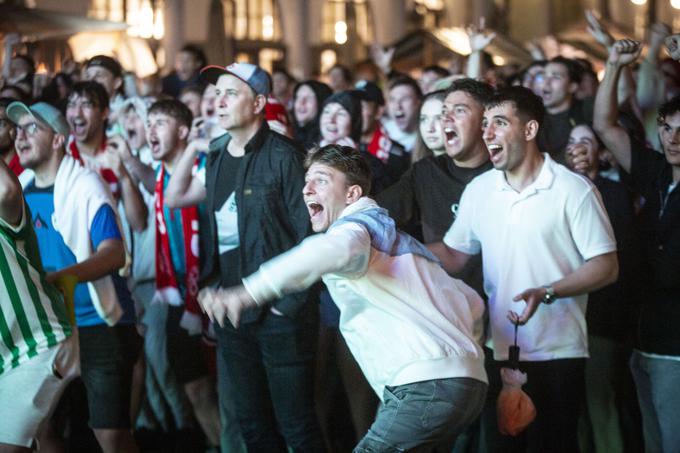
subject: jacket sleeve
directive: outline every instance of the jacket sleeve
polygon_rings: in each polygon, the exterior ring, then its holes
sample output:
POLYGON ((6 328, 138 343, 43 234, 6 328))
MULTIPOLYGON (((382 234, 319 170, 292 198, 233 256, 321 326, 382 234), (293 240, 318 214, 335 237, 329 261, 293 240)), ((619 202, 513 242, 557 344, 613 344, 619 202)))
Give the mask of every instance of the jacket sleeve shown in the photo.
POLYGON ((290 224, 296 237, 298 243, 308 236, 311 231, 311 227, 308 210, 304 201, 302 192, 305 182, 305 173, 302 153, 296 149, 291 149, 286 151, 291 154, 282 161, 281 175, 282 179, 281 184, 283 201, 287 211, 290 224))
POLYGON ((325 274, 339 274, 349 278, 357 278, 363 275, 367 270, 370 257, 370 235, 361 225, 348 223, 323 233, 309 237, 296 247, 263 264, 257 272, 242 280, 246 289, 259 305, 273 299, 280 298, 286 294, 307 289, 325 274))

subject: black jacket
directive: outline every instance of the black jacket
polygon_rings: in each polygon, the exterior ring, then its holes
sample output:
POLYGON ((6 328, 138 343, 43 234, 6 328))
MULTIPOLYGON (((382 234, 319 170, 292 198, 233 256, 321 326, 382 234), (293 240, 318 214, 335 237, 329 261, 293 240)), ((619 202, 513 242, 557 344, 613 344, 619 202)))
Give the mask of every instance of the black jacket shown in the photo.
MULTIPOLYGON (((297 143, 269 129, 264 121, 261 127, 245 148, 245 155, 237 173, 235 189, 238 219, 240 264, 235 271, 239 280, 257 271, 260 265, 300 243, 311 231, 308 212, 301 193, 304 183, 304 153, 297 143)), ((227 152, 227 145, 231 138, 227 133, 211 141, 206 164, 206 209, 209 215, 208 230, 204 240, 205 258, 201 272, 201 284, 218 281, 220 270, 217 242, 217 230, 214 213, 216 208, 214 198, 215 188, 220 180, 219 170, 220 157, 227 152)), ((288 316, 294 317, 307 301, 308 293, 304 292, 285 296, 273 302, 273 307, 288 316)), ((254 321, 260 317, 261 309, 244 314, 243 322, 254 321)))

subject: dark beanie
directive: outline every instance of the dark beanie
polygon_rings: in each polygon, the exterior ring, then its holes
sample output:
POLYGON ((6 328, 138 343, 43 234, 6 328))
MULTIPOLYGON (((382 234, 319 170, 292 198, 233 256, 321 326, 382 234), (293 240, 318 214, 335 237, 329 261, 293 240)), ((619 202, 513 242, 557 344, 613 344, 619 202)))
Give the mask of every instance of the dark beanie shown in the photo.
POLYGON ((325 100, 320 110, 322 112, 326 106, 332 103, 338 103, 349 113, 351 120, 351 124, 350 137, 359 145, 361 139, 362 127, 362 108, 360 99, 354 94, 349 91, 342 91, 333 94, 325 100))

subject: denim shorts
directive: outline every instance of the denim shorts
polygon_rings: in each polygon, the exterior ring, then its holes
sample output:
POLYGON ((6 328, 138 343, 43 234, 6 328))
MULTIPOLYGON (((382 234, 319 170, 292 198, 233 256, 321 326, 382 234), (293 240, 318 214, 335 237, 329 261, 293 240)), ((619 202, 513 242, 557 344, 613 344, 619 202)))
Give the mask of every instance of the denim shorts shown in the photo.
POLYGON ((417 382, 393 387, 385 387, 383 399, 374 422, 366 435, 355 448, 355 452, 364 453, 387 452, 404 452, 418 447, 433 446, 442 441, 452 440, 466 429, 480 414, 486 398, 487 384, 472 378, 450 378, 417 382))

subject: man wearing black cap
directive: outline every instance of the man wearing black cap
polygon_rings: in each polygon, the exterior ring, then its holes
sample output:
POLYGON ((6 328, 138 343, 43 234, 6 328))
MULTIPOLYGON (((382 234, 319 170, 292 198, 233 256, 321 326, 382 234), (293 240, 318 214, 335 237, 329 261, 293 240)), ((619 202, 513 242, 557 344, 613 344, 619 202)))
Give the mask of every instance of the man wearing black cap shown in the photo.
POLYGON ((111 57, 103 55, 97 55, 86 62, 84 79, 90 81, 95 81, 101 84, 106 90, 109 98, 112 98, 121 90, 123 82, 123 71, 119 62, 111 57))
MULTIPOLYGON (((304 181, 303 152, 295 142, 269 129, 264 117, 264 108, 271 89, 269 75, 257 66, 245 63, 235 63, 226 67, 208 66, 201 71, 202 79, 216 86, 219 125, 228 132, 211 142, 206 167, 205 183, 192 176, 194 153, 185 153, 175 169, 165 193, 167 207, 181 207, 204 202, 208 213, 201 281, 202 286, 230 287, 241 283, 241 278, 255 271, 268 259, 295 246, 309 233, 308 212, 302 196, 304 181)), ((280 297, 270 307, 251 312, 237 329, 227 325, 217 329, 218 350, 227 365, 229 376, 219 376, 220 398, 228 398, 231 385, 243 436, 249 451, 286 452, 286 444, 297 452, 323 451, 323 445, 313 403, 313 365, 318 327, 316 305, 308 302, 308 292, 280 297)))
POLYGON ((362 80, 356 83, 354 92, 361 99, 362 121, 362 132, 360 150, 376 157, 386 165, 385 171, 389 178, 390 182, 394 182, 409 168, 410 157, 402 145, 390 139, 381 122, 384 112, 385 100, 381 89, 373 82, 362 80))

